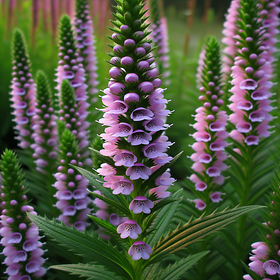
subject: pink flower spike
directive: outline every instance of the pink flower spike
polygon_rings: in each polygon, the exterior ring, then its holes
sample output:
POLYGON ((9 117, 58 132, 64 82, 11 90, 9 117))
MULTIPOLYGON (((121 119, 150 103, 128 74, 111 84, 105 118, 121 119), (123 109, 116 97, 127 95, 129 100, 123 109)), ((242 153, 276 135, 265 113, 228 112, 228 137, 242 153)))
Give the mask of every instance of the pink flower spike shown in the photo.
POLYGON ((133 166, 128 168, 126 172, 126 174, 128 177, 129 175, 131 180, 136 180, 140 178, 145 180, 148 179, 151 174, 152 173, 150 168, 140 163, 137 163, 133 166))
POLYGON ((153 253, 152 252, 152 250, 151 246, 142 241, 137 241, 129 248, 128 253, 132 258, 134 261, 138 260, 141 258, 145 259, 146 260, 150 258, 149 254, 153 253))
POLYGON ((264 270, 265 270, 268 275, 274 275, 278 273, 280 273, 280 266, 278 262, 274 260, 270 260, 266 261, 263 265, 264 270))
POLYGON ((132 239, 137 239, 139 234, 143 233, 142 232, 142 230, 138 224, 133 220, 128 220, 118 226, 117 229, 117 233, 121 234, 120 237, 124 239, 125 238, 129 237, 132 239))
POLYGON ((211 194, 210 197, 212 201, 212 202, 216 203, 220 203, 218 202, 222 201, 221 195, 223 194, 220 192, 215 192, 211 194))
POLYGON ((129 208, 134 214, 138 214, 142 212, 146 214, 150 214, 151 210, 154 206, 153 202, 152 201, 147 199, 146 197, 142 196, 136 196, 133 201, 130 203, 129 208))
POLYGON ((143 131, 144 130, 135 130, 130 136, 129 134, 127 141, 131 143, 132 146, 135 146, 143 144, 144 145, 148 145, 150 140, 152 140, 152 136, 148 133, 143 131))
POLYGON ((118 194, 122 193, 124 195, 128 195, 134 190, 134 186, 133 186, 132 182, 126 179, 122 179, 114 183, 112 187, 113 191, 113 194, 117 195, 118 194))
POLYGON ((130 116, 132 120, 136 121, 151 120, 151 119, 153 116, 154 115, 152 111, 148 109, 142 108, 144 107, 139 107, 132 111, 131 116, 130 116))
POLYGON ((252 79, 247 79, 245 80, 244 80, 240 83, 239 88, 243 90, 254 90, 258 87, 258 83, 252 79))
POLYGON ((132 152, 126 151, 124 151, 114 156, 115 165, 118 166, 122 166, 122 165, 127 167, 131 167, 137 162, 137 158, 132 152))

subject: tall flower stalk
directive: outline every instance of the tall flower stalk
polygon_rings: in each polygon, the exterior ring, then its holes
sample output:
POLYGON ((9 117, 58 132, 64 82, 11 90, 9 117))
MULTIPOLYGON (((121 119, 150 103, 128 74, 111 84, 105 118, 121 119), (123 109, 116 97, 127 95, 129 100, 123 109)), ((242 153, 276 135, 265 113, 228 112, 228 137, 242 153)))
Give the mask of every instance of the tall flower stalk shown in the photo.
MULTIPOLYGON (((88 85, 87 92, 88 92, 87 103, 90 105, 87 109, 89 113, 87 119, 90 124, 94 123, 96 116, 94 113, 96 105, 97 99, 96 95, 98 92, 97 86, 99 83, 97 80, 98 75, 97 72, 97 60, 95 48, 95 42, 93 34, 93 24, 90 16, 89 9, 88 0, 76 0, 76 13, 74 21, 76 37, 75 38, 77 42, 76 46, 79 51, 80 56, 83 58, 83 67, 85 71, 85 75, 86 81, 84 82, 88 85)), ((96 137, 95 128, 92 124, 89 128, 90 130, 90 139, 91 141, 96 137)))
MULTIPOLYGON (((87 91, 86 93, 87 86, 85 83, 85 79, 84 75, 85 71, 82 64, 83 58, 78 54, 70 20, 68 16, 65 15, 61 18, 59 47, 60 51, 59 55, 60 59, 57 71, 57 87, 59 103, 62 104, 61 97, 61 89, 63 80, 68 80, 75 93, 77 112, 74 118, 68 121, 76 123, 76 127, 71 126, 72 133, 76 134, 77 139, 81 154, 81 159, 86 166, 90 166, 92 162, 89 157, 90 153, 88 149, 89 141, 88 142, 89 133, 88 129, 89 125, 88 121, 86 120, 88 115, 87 108, 90 106, 87 102, 87 91)), ((62 111, 65 108, 61 108, 62 111)))
POLYGON ((203 94, 198 98, 204 105, 196 110, 195 120, 198 121, 192 126, 198 131, 193 134, 194 139, 198 141, 191 146, 196 152, 190 157, 194 162, 192 169, 196 172, 190 176, 190 180, 195 183, 195 192, 198 198, 194 200, 196 206, 199 210, 210 209, 212 203, 218 203, 222 200, 221 195, 224 194, 219 191, 224 182, 224 177, 222 173, 227 167, 224 162, 227 156, 224 151, 227 144, 225 140, 229 134, 225 130, 226 122, 228 118, 225 111, 221 111, 220 108, 223 104, 221 97, 223 95, 221 79, 222 81, 221 73, 220 50, 219 44, 214 38, 210 38, 203 52, 203 59, 198 72, 201 85, 200 92, 203 94))
POLYGON ((55 196, 58 200, 55 206, 62 212, 58 219, 68 226, 73 226, 80 231, 84 231, 87 225, 86 220, 87 216, 90 212, 88 205, 91 201, 87 194, 88 179, 86 179, 68 164, 82 166, 81 157, 75 135, 69 130, 65 129, 61 136, 59 158, 60 164, 58 168, 58 172, 54 174, 57 181, 55 182, 54 186, 57 190, 55 196))
POLYGON ((3 209, 0 218, 0 222, 3 226, 0 230, 0 235, 2 236, 1 243, 4 248, 3 253, 6 257, 4 263, 7 267, 5 272, 9 276, 8 280, 20 279, 29 280, 38 278, 42 276, 46 273, 46 269, 42 266, 45 260, 42 256, 44 252, 41 247, 42 247, 37 226, 30 221, 26 214, 27 213, 37 215, 32 206, 27 205, 26 189, 23 185, 23 173, 20 167, 18 159, 13 152, 6 150, 3 155, 0 164, 2 178, 1 187, 1 197, 3 209))
MULTIPOLYGON (((165 122, 170 111, 166 109, 167 100, 163 98, 163 91, 160 87, 161 81, 158 77, 158 71, 153 66, 154 58, 151 54, 151 45, 148 37, 147 25, 144 17, 145 11, 143 11, 144 1, 140 0, 118 1, 117 11, 114 15, 115 19, 112 38, 113 43, 110 63, 113 67, 109 71, 110 79, 108 88, 104 90, 105 95, 101 98, 105 106, 103 118, 99 122, 107 127, 101 137, 106 140, 100 153, 104 156, 108 157, 108 161, 97 170, 100 175, 104 176, 104 187, 113 189, 113 194, 123 196, 129 205, 130 214, 127 220, 118 226, 117 231, 123 239, 127 238, 130 245, 128 253, 134 261, 141 259, 148 259, 153 249, 143 241, 145 229, 144 219, 151 213, 156 201, 169 195, 166 191, 169 185, 174 182, 168 171, 159 173, 154 183, 148 184, 150 177, 163 165, 173 159, 166 154, 166 150, 171 144, 164 132, 168 126, 165 122)), ((140 266, 138 266, 137 273, 141 274, 140 266)))
POLYGON ((13 60, 12 87, 11 96, 12 106, 15 110, 11 113, 15 116, 14 120, 16 124, 15 129, 18 135, 17 138, 19 141, 19 146, 24 149, 27 148, 31 152, 30 146, 33 141, 31 137, 33 132, 34 126, 34 121, 32 117, 35 115, 35 96, 36 88, 30 69, 30 62, 28 57, 25 39, 23 34, 18 28, 14 31, 12 52, 13 60))

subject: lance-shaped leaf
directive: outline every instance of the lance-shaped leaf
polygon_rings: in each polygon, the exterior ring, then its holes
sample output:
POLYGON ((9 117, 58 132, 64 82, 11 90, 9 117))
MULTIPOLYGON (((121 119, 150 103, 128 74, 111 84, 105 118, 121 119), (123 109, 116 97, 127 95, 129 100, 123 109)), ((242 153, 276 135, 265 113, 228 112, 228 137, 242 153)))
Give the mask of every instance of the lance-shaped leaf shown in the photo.
POLYGON ((227 225, 233 222, 236 218, 253 210, 257 210, 265 206, 259 206, 253 205, 251 206, 246 206, 229 210, 226 209, 221 212, 217 213, 213 212, 213 213, 205 217, 202 216, 192 222, 191 219, 188 223, 182 226, 179 225, 175 231, 171 232, 163 239, 158 242, 155 246, 152 254, 150 259, 148 263, 151 263, 159 261, 164 257, 170 254, 175 253, 187 247, 192 244, 197 242, 212 234, 217 232, 222 229, 227 225))
POLYGON ((148 180, 144 181, 141 187, 141 188, 146 189, 144 190, 150 189, 155 187, 155 183, 156 179, 160 176, 169 168, 170 168, 173 163, 180 157, 183 152, 184 151, 182 151, 173 158, 170 162, 171 163, 166 163, 166 164, 162 166, 154 172, 152 174, 149 178, 148 180))
POLYGON ((79 277, 84 277, 88 279, 89 280, 95 280, 99 279, 106 280, 110 280, 114 279, 117 280, 122 279, 118 277, 113 273, 109 271, 105 270, 103 266, 95 265, 91 263, 86 264, 80 263, 79 264, 75 264, 57 265, 51 266, 50 268, 56 269, 69 272, 70 274, 79 275, 79 277))
POLYGON ((87 216, 94 221, 94 222, 102 227, 111 233, 116 234, 117 234, 117 227, 116 227, 110 223, 107 222, 97 217, 90 215, 87 216))
MULTIPOLYGON (((167 232, 169 226, 174 216, 174 215, 178 209, 179 205, 179 201, 174 202, 174 203, 164 206, 159 213, 157 217, 153 226, 156 230, 148 236, 147 243, 151 245, 152 246, 157 242, 158 242, 161 236, 166 232, 167 232)), ((179 199, 182 197, 182 193, 183 189, 179 190, 175 193, 170 196, 170 199, 179 199)))
POLYGON ((89 192, 91 195, 105 202, 121 212, 126 215, 129 216, 131 215, 131 212, 130 212, 128 203, 126 201, 126 204, 121 204, 117 202, 114 200, 110 199, 105 196, 103 196, 93 192, 89 192))
POLYGON ((84 262, 93 262, 97 264, 106 266, 110 270, 118 275, 123 276, 127 279, 133 278, 133 269, 131 265, 124 255, 109 243, 106 243, 99 238, 95 234, 90 235, 68 227, 53 220, 48 219, 40 216, 28 215, 32 222, 33 222, 49 237, 76 254, 84 257, 84 262))
POLYGON ((180 279, 182 275, 196 263, 210 251, 205 251, 195 254, 196 255, 191 255, 186 258, 181 259, 180 261, 176 261, 174 264, 170 264, 166 269, 162 270, 160 274, 158 275, 153 279, 162 280, 175 280, 180 279))

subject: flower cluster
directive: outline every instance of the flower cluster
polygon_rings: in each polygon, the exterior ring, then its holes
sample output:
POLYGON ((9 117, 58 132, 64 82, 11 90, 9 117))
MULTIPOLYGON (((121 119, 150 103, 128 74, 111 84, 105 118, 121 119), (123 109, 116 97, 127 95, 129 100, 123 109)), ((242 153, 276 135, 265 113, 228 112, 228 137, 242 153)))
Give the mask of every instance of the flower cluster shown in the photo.
MULTIPOLYGON (((249 257, 250 261, 249 268, 257 274, 267 280, 279 279, 280 275, 280 252, 279 248, 280 240, 280 231, 279 227, 280 221, 280 214, 279 210, 280 202, 280 191, 279 187, 280 183, 280 174, 278 169, 278 173, 276 173, 276 178, 272 184, 272 193, 270 196, 270 201, 266 215, 268 221, 263 228, 262 233, 264 242, 257 242, 252 244, 252 251, 253 255, 249 257)), ((251 275, 245 275, 242 277, 246 280, 252 280, 251 275)))
POLYGON ((112 189, 114 195, 123 195, 132 197, 129 208, 132 212, 126 221, 118 226, 117 231, 122 238, 141 239, 135 241, 129 250, 133 260, 148 259, 152 250, 150 246, 141 240, 143 218, 139 213, 150 214, 154 205, 153 201, 170 195, 166 190, 173 181, 168 171, 158 175, 156 182, 145 183, 150 177, 155 172, 163 165, 173 159, 166 154, 166 150, 171 144, 163 133, 168 126, 164 123, 170 111, 166 109, 167 100, 163 98, 163 91, 160 87, 161 81, 158 77, 158 70, 153 66, 154 58, 151 54, 151 43, 148 38, 147 25, 142 17, 144 13, 142 9, 143 5, 143 0, 124 1, 122 7, 117 6, 118 13, 116 15, 119 21, 114 21, 115 26, 112 38, 114 42, 112 57, 110 62, 113 67, 108 71, 111 78, 101 102, 106 106, 103 110, 104 114, 100 122, 107 127, 101 137, 105 142, 100 152, 103 156, 112 157, 96 171, 104 177, 105 182, 102 186, 112 189), (148 198, 149 190, 152 194, 148 198))
POLYGON ((6 150, 2 157, 0 166, 3 178, 1 187, 2 213, 0 217, 0 222, 2 226, 0 230, 0 234, 3 238, 1 240, 1 244, 4 248, 3 253, 6 257, 4 263, 7 267, 6 272, 9 276, 8 280, 15 280, 20 279, 29 280, 43 276, 47 270, 41 265, 46 261, 42 256, 44 252, 41 248, 43 244, 38 240, 40 239, 37 226, 30 221, 26 214, 26 212, 37 216, 37 214, 32 207, 26 204, 27 200, 25 188, 23 185, 23 175, 16 157, 11 151, 6 150))
POLYGON ((191 181, 195 183, 195 187, 196 193, 200 198, 194 200, 197 209, 202 210, 212 202, 217 203, 221 201, 221 192, 217 191, 219 185, 223 185, 224 178, 221 174, 227 167, 223 162, 226 158, 224 150, 227 145, 226 139, 228 135, 225 129, 227 118, 226 112, 219 110, 223 103, 220 97, 224 94, 221 88, 220 55, 220 50, 218 42, 212 37, 208 42, 204 51, 204 58, 201 67, 199 79, 202 85, 199 91, 203 94, 198 98, 204 105, 196 110, 195 120, 198 122, 192 126, 198 131, 193 134, 194 139, 198 141, 191 146, 196 151, 190 158, 194 163, 192 167, 195 173, 190 176, 191 181))
POLYGON ((270 106, 271 101, 269 99, 272 95, 269 90, 274 86, 270 81, 271 77, 271 63, 268 58, 267 46, 264 43, 266 35, 266 29, 259 20, 260 12, 258 8, 252 9, 251 4, 241 0, 240 4, 242 8, 237 15, 238 19, 236 23, 237 28, 236 35, 234 36, 237 53, 232 71, 232 87, 231 91, 233 94, 229 99, 232 103, 228 106, 233 112, 228 119, 235 125, 236 129, 231 132, 230 136, 235 140, 242 143, 244 142, 247 146, 258 145, 261 137, 269 137, 270 133, 269 129, 271 128, 268 124, 272 117, 269 112, 274 108, 270 106))
POLYGON ((35 113, 35 97, 36 87, 30 71, 30 63, 28 57, 24 36, 20 30, 15 30, 14 34, 13 43, 13 71, 12 75, 13 77, 12 82, 11 101, 13 102, 12 106, 14 109, 13 114, 16 118, 14 120, 16 124, 15 128, 18 134, 17 139, 20 141, 19 146, 22 148, 29 148, 32 142, 31 135, 32 135, 34 122, 32 118, 35 113))
POLYGON ((78 152, 78 146, 74 135, 67 129, 65 129, 61 137, 60 154, 60 164, 58 168, 58 172, 54 175, 57 181, 55 182, 54 186, 57 190, 55 195, 58 200, 55 206, 62 212, 58 219, 68 226, 74 226, 77 230, 84 231, 87 225, 86 220, 87 216, 90 212, 88 205, 91 201, 87 195, 88 193, 87 188, 88 184, 88 180, 86 179, 68 164, 82 166, 84 165, 80 160, 81 156, 78 152))
POLYGON ((56 124, 57 117, 54 113, 51 98, 51 94, 47 78, 45 74, 40 71, 37 75, 37 82, 36 105, 36 114, 33 119, 37 122, 34 126, 34 132, 32 136, 35 143, 32 144, 31 147, 34 151, 33 157, 37 166, 36 169, 40 172, 47 175, 52 176, 56 167, 57 149, 57 122, 56 124))
POLYGON ((87 148, 89 143, 88 138, 88 130, 89 124, 86 120, 88 114, 87 109, 89 105, 86 101, 87 99, 87 91, 86 93, 87 85, 84 83, 85 79, 84 75, 85 71, 81 62, 83 61, 83 57, 79 56, 76 48, 70 20, 68 16, 64 15, 61 19, 60 34, 60 51, 59 55, 60 59, 57 71, 57 89, 59 93, 59 100, 62 114, 64 109, 75 110, 74 108, 66 108, 67 104, 63 104, 61 98, 61 89, 63 80, 68 80, 75 93, 77 108, 76 116, 70 120, 68 115, 64 114, 61 118, 66 124, 66 128, 70 129, 72 133, 76 135, 81 152, 82 160, 85 165, 90 166, 92 162, 89 156, 90 152, 87 148))

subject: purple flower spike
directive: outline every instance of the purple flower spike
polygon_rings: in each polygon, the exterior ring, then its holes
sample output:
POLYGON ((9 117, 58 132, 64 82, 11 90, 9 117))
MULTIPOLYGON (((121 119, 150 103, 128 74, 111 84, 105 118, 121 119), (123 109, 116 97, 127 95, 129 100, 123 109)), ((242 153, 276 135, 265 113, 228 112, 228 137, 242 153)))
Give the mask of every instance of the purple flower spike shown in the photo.
POLYGON ((134 190, 134 186, 133 186, 132 182, 126 179, 122 179, 114 183, 112 187, 113 191, 113 194, 118 194, 122 193, 124 195, 129 195, 134 190))
POLYGON ((118 154, 113 158, 116 166, 121 166, 123 165, 127 167, 131 167, 137 162, 137 158, 136 157, 133 153, 128 151, 125 151, 118 154))
POLYGON ((130 203, 129 208, 134 214, 138 214, 142 212, 146 214, 148 214, 151 212, 151 208, 155 207, 154 206, 153 202, 147 199, 146 197, 142 196, 136 196, 133 201, 130 203))
POLYGON ((124 41, 124 46, 127 47, 131 48, 135 46, 136 43, 135 42, 133 39, 128 39, 124 41))
POLYGON ((115 131, 114 136, 119 137, 125 137, 131 135, 133 133, 133 129, 132 126, 126 123, 121 123, 115 127, 117 127, 116 133, 115 131))
POLYGON ((144 147, 143 150, 144 155, 149 159, 154 159, 158 157, 161 157, 165 155, 164 153, 166 150, 166 145, 165 145, 162 143, 158 143, 154 142, 144 147))
POLYGON ((252 135, 251 135, 247 137, 246 138, 244 142, 249 146, 254 145, 258 145, 259 143, 259 137, 252 135))
POLYGON ((138 224, 133 220, 128 220, 118 226, 117 231, 120 235, 121 233, 120 237, 124 239, 125 238, 129 237, 132 239, 137 239, 139 234, 143 233, 142 232, 142 230, 138 224))
POLYGON ((121 76, 122 73, 120 69, 116 67, 112 67, 109 71, 109 74, 111 78, 118 78, 116 77, 121 76))
POLYGON ((128 93, 124 96, 124 100, 126 103, 137 102, 139 101, 139 95, 136 93, 128 93))
POLYGON ((206 183, 202 182, 197 182, 195 185, 195 189, 199 191, 204 191, 207 187, 206 183))
POLYGON ((136 109, 131 113, 131 116, 130 116, 132 120, 136 121, 151 120, 151 119, 154 115, 152 111, 148 109, 142 108, 144 107, 140 107, 136 109))
POLYGON ((146 52, 144 48, 143 47, 139 47, 134 51, 135 55, 138 55, 136 56, 140 57, 144 56, 146 52))
POLYGON ((144 179, 148 179, 151 174, 152 173, 150 168, 147 167, 140 163, 137 163, 133 166, 128 168, 126 172, 126 174, 128 177, 129 175, 131 180, 136 180, 140 178, 146 180, 144 179))
POLYGON ((108 113, 111 114, 117 115, 122 114, 127 112, 128 108, 127 104, 126 103, 122 101, 117 100, 115 101, 110 105, 108 109, 109 109, 108 113))
POLYGON ((22 239, 22 235, 20 233, 16 232, 15 232, 11 234, 7 237, 7 243, 10 244, 16 244, 20 243, 22 239))
POLYGON ((113 83, 110 87, 109 86, 110 90, 113 94, 117 94, 117 95, 123 92, 125 88, 125 85, 121 83, 113 83))
POLYGON ((136 241, 129 249, 128 254, 133 257, 131 258, 135 261, 138 260, 142 258, 146 260, 150 258, 149 254, 153 253, 152 252, 152 248, 149 245, 142 241, 136 241))

